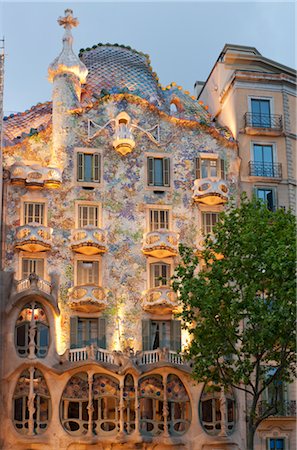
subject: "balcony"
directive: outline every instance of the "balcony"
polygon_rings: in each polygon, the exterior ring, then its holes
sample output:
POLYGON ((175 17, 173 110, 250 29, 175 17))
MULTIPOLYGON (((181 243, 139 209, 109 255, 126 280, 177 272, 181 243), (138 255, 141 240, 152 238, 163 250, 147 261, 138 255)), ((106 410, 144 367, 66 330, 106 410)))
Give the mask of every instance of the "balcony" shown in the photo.
POLYGON ((172 312, 177 309, 177 304, 176 295, 173 290, 166 286, 161 286, 150 289, 146 292, 144 296, 142 305, 144 310, 151 313, 160 314, 167 314, 172 312))
POLYGON ((16 237, 15 248, 33 253, 38 252, 47 251, 51 249, 52 242, 51 237, 52 233, 52 229, 39 224, 40 223, 31 223, 16 228, 16 237))
POLYGON ((69 289, 69 300, 68 304, 71 309, 77 311, 91 313, 99 312, 106 308, 107 304, 106 295, 103 288, 98 286, 92 285, 81 285, 69 289))
POLYGON ((143 243, 142 250, 144 254, 149 256, 153 256, 157 258, 164 258, 172 256, 176 256, 178 253, 178 234, 174 232, 169 231, 165 229, 159 229, 161 230, 152 231, 145 234, 143 239, 143 243))
POLYGON ((98 228, 90 227, 85 228, 72 230, 70 239, 71 243, 71 249, 76 252, 86 255, 93 255, 101 253, 105 253, 107 251, 106 236, 106 232, 98 228))
POLYGON ((281 179, 282 177, 282 164, 280 163, 271 163, 257 162, 249 161, 249 176, 264 177, 281 179))
POLYGON ((245 132, 250 135, 261 135, 278 136, 282 134, 283 129, 282 116, 280 115, 253 113, 247 112, 244 116, 245 132))
POLYGON ((127 154, 132 152, 135 146, 135 142, 130 128, 125 124, 121 124, 117 127, 112 144, 114 148, 117 152, 123 156, 127 154))
POLYGON ((15 289, 17 294, 18 294, 25 291, 29 289, 33 289, 38 290, 42 293, 44 293, 50 295, 52 290, 52 288, 51 283, 39 277, 35 274, 30 274, 30 276, 18 281, 16 281, 15 289))
POLYGON ((211 179, 196 179, 194 182, 194 187, 193 189, 194 193, 192 198, 195 202, 205 204, 210 206, 224 204, 229 200, 229 190, 228 183, 224 180, 215 181, 211 179))
POLYGON ((32 189, 49 188, 57 188, 61 185, 62 179, 62 175, 61 171, 57 168, 51 167, 42 167, 38 165, 26 165, 20 162, 13 164, 10 168, 10 175, 11 183, 17 185, 24 186, 32 189))
MULTIPOLYGON (((271 417, 296 417, 296 400, 291 400, 289 401, 284 401, 279 403, 278 406, 278 412, 270 416, 271 417)), ((262 414, 269 406, 269 402, 264 401, 260 401, 258 405, 258 410, 259 414, 262 414)))

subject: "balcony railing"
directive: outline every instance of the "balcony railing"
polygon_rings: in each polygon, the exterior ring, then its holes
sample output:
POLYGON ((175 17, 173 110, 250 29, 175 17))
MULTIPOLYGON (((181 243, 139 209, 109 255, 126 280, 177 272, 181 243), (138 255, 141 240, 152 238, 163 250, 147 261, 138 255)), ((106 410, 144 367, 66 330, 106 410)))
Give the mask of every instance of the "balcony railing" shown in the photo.
POLYGON ((255 128, 268 129, 276 131, 282 131, 283 127, 282 120, 282 115, 267 114, 255 113, 247 112, 244 117, 245 119, 245 128, 255 128))
POLYGON ((30 274, 30 276, 16 282, 16 292, 19 293, 29 289, 37 289, 47 294, 51 294, 51 283, 38 277, 36 274, 30 274))
POLYGON ((70 308, 77 311, 86 312, 97 312, 101 311, 106 308, 107 304, 106 295, 104 289, 101 287, 93 285, 81 285, 69 289, 69 303, 70 308))
POLYGON ((60 169, 53 167, 42 167, 37 165, 33 165, 29 166, 21 163, 22 162, 13 164, 10 168, 10 178, 12 184, 24 186, 35 189, 44 187, 49 188, 56 188, 60 186, 62 181, 62 173, 60 169))
POLYGON ((281 163, 270 163, 258 162, 250 161, 249 164, 249 175, 251 176, 264 177, 277 178, 281 179, 282 177, 282 167, 281 163))
POLYGON ((158 258, 162 258, 172 256, 176 256, 178 252, 178 234, 174 232, 163 229, 153 231, 149 232, 144 235, 143 242, 142 250, 145 255, 153 256, 158 258))
POLYGON ((86 228, 76 229, 72 230, 70 239, 71 243, 71 247, 73 251, 83 254, 88 255, 93 255, 101 253, 105 253, 107 251, 106 236, 105 231, 98 228, 90 227, 84 227, 86 228))
POLYGON ((15 247, 20 249, 24 251, 33 252, 48 251, 51 247, 51 241, 52 229, 44 226, 38 223, 30 223, 16 228, 16 238, 15 247))
POLYGON ((183 353, 179 353, 166 349, 167 348, 144 351, 135 354, 127 355, 119 351, 111 351, 97 347, 93 345, 87 347, 72 349, 68 350, 68 362, 80 362, 90 360, 94 360, 100 363, 118 365, 120 366, 125 364, 129 359, 137 366, 143 366, 161 363, 166 363, 181 366, 191 367, 192 363, 186 359, 183 353))
POLYGON ((208 178, 206 179, 195 179, 194 184, 193 192, 194 190, 193 199, 196 203, 201 203, 209 205, 215 205, 222 204, 228 201, 229 197, 229 188, 228 183, 224 180, 220 180, 216 181, 208 178))
MULTIPOLYGON (((277 413, 274 414, 270 417, 296 417, 296 400, 291 400, 287 401, 283 401, 278 404, 278 409, 277 413)), ((269 405, 269 402, 264 401, 260 401, 258 405, 258 410, 259 414, 263 414, 269 405)))
POLYGON ((173 290, 166 286, 161 286, 154 288, 150 289, 145 293, 143 301, 143 309, 150 312, 158 314, 159 313, 169 313, 176 309, 177 307, 176 295, 173 290))

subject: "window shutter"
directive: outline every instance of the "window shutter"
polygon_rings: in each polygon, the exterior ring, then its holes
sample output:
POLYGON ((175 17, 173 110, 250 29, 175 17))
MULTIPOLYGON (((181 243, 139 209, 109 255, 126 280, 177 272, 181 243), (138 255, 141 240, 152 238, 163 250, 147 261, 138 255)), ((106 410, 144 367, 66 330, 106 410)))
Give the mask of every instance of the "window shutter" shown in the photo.
POLYGON ((166 186, 170 186, 170 158, 164 158, 163 161, 163 185, 166 186))
POLYGON ((103 348, 101 349, 106 349, 106 319, 103 317, 99 317, 98 320, 98 332, 97 339, 98 347, 103 348))
POLYGON ((151 349, 150 342, 150 320, 142 320, 142 350, 144 351, 149 350, 151 349))
POLYGON ((196 179, 200 179, 201 177, 200 162, 200 157, 197 157, 196 160, 196 179))
POLYGON ((172 320, 170 323, 171 328, 170 332, 171 342, 171 350, 178 352, 181 350, 181 322, 178 320, 172 320))
POLYGON ((82 153, 77 153, 77 181, 84 181, 84 154, 82 153))
POLYGON ((100 183, 101 162, 101 155, 98 153, 94 153, 93 158, 93 166, 92 168, 93 172, 92 176, 93 178, 93 182, 97 182, 100 183))
POLYGON ((221 175, 221 179, 224 180, 225 178, 225 160, 223 159, 220 160, 221 175))
POLYGON ((154 184, 154 158, 150 157, 148 157, 147 160, 147 170, 148 172, 147 177, 148 181, 148 185, 153 186, 154 184))
POLYGON ((44 276, 44 260, 40 258, 36 259, 36 273, 39 277, 43 278, 44 276))
POLYGON ((70 317, 70 348, 77 348, 78 336, 78 317, 74 316, 75 317, 70 317))

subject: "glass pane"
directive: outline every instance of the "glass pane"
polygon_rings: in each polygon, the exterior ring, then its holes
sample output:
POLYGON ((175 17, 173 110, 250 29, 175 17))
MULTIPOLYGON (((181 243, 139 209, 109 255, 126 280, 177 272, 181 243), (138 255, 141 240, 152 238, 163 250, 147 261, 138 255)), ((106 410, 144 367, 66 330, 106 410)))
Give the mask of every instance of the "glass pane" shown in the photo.
POLYGON ((93 155, 87 154, 85 154, 84 157, 84 181, 91 182, 92 180, 92 163, 93 155))
POLYGON ((272 146, 263 146, 263 161, 266 163, 273 163, 273 157, 272 146))
POLYGON ((254 161, 257 162, 263 162, 263 156, 262 147, 263 146, 254 144, 254 161))
POLYGON ((209 176, 212 177, 217 177, 217 160, 210 160, 209 163, 209 176))
POLYGON ((208 178, 208 160, 205 159, 201 159, 201 178, 208 178))
POLYGON ((164 160, 155 158, 154 161, 154 185, 157 186, 163 186, 163 161, 164 160))

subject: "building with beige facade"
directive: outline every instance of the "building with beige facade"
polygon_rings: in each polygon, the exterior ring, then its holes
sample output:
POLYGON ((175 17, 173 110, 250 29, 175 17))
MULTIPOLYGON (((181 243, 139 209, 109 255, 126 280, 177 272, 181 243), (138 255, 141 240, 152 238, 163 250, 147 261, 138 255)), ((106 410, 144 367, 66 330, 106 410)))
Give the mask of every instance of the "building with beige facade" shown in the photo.
MULTIPOLYGON (((174 314, 178 309, 177 297, 170 287, 170 278, 178 261, 178 242, 202 248, 205 234, 211 233, 219 213, 231 196, 237 197, 242 190, 269 189, 275 194, 266 193, 266 199, 277 199, 277 206, 291 207, 294 200, 293 148, 294 134, 276 99, 271 114, 284 115, 281 129, 273 132, 274 127, 263 126, 261 113, 259 120, 263 134, 248 134, 255 129, 248 121, 242 129, 234 122, 224 124, 224 114, 214 120, 212 109, 219 101, 207 94, 208 80, 201 95, 208 95, 209 110, 175 83, 163 88, 151 68, 148 55, 118 44, 99 44, 81 51, 77 58, 72 49, 72 30, 78 23, 69 9, 57 22, 65 29, 61 54, 49 65, 49 79, 53 86, 52 101, 33 106, 30 110, 4 118, 3 151, 3 265, 1 273, 2 407, 0 411, 1 429, 1 447, 5 450, 35 450, 139 449, 244 450, 246 446, 245 395, 234 391, 212 393, 191 379, 191 363, 182 356, 189 337, 174 314), (255 161, 263 163, 261 167, 249 165, 250 157, 243 158, 243 144, 249 140, 248 152, 262 153, 252 148, 254 140, 266 155, 271 144, 273 160, 255 161)), ((288 450, 295 448, 294 414, 297 401, 291 388, 284 389, 284 416, 269 419, 262 424, 257 436, 257 450, 270 449, 288 450)), ((281 93, 275 88, 273 95, 286 97, 284 104, 289 109, 294 74, 287 69, 286 73, 268 75, 283 85, 281 93)), ((235 118, 241 117, 232 100, 229 108, 235 118)))

